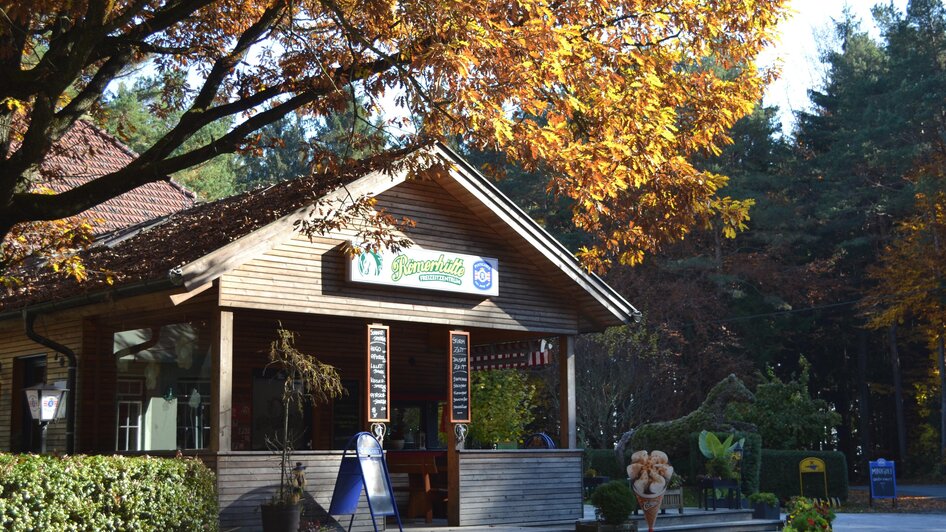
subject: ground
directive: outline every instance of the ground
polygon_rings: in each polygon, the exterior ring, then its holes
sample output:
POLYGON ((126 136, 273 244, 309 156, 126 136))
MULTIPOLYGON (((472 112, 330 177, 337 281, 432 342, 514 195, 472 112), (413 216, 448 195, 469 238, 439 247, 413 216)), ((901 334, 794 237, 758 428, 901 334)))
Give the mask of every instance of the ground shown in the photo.
POLYGON ((868 492, 866 487, 852 487, 849 493, 849 499, 839 511, 849 513, 946 513, 946 485, 911 485, 907 486, 898 486, 897 508, 893 508, 893 499, 875 499, 872 508, 868 504, 868 492))

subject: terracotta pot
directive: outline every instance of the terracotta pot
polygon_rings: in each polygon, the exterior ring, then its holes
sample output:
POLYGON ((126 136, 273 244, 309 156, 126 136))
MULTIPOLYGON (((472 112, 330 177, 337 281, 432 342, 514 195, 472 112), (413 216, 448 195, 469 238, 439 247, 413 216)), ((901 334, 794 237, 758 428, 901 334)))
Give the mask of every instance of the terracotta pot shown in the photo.
POLYGON ((261 511, 262 527, 264 532, 299 532, 302 505, 300 501, 293 504, 273 504, 267 503, 261 505, 261 511))

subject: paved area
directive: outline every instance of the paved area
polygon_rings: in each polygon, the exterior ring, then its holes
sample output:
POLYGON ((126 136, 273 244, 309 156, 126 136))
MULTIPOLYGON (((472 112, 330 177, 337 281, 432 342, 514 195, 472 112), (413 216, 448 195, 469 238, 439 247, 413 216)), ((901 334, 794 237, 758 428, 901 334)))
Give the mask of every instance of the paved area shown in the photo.
MULTIPOLYGON (((904 532, 946 532, 946 514, 896 514, 874 513, 865 514, 849 513, 838 513, 833 528, 834 532, 867 532, 885 530, 896 530, 904 532)), ((474 532, 478 531, 499 532, 559 532, 574 531, 574 525, 527 527, 506 526, 480 527, 457 527, 433 526, 416 523, 406 524, 405 529, 414 532, 474 532)), ((946 498, 946 485, 935 485, 920 488, 919 495, 934 496, 938 497, 937 493, 942 493, 946 498)), ((590 519, 594 517, 594 507, 585 505, 585 518, 590 519)), ((898 492, 902 493, 898 485, 898 492)))
POLYGON ((848 514, 842 513, 837 515, 832 528, 836 532, 848 532, 890 530, 896 530, 906 532, 946 532, 946 515, 942 514, 883 514, 879 513, 863 514, 848 514))

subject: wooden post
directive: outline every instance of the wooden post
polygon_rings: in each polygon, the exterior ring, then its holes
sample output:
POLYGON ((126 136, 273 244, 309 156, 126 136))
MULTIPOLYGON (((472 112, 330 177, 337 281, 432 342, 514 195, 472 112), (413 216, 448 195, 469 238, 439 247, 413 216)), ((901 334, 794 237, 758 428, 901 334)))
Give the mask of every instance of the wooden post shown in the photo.
MULTIPOLYGON (((456 448, 457 441, 455 430, 456 425, 450 423, 447 432, 447 470, 448 487, 447 508, 448 526, 460 526, 460 480, 459 453, 456 448)), ((444 415, 449 414, 445 411, 444 415)))
POLYGON ((225 452, 231 449, 232 382, 233 326, 233 311, 220 310, 216 313, 213 326, 214 335, 211 371, 211 435, 210 450, 216 452, 225 452))
POLYGON ((577 449, 576 403, 575 348, 575 335, 560 336, 559 343, 559 378, 560 384, 559 388, 560 432, 560 448, 567 449, 577 449))

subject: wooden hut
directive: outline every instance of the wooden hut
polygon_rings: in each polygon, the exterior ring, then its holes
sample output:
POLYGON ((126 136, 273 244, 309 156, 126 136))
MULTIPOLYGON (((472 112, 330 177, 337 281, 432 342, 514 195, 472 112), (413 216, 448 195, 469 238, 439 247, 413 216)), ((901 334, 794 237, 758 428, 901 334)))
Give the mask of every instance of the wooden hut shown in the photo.
MULTIPOLYGON (((444 479, 447 520, 452 525, 565 522, 582 516, 581 456, 575 442, 575 335, 631 322, 638 312, 599 278, 584 271, 571 254, 453 151, 437 145, 428 152, 449 170, 432 179, 416 179, 405 171, 339 177, 341 187, 316 197, 310 184, 304 178, 192 208, 123 233, 88 254, 87 265, 98 274, 83 285, 45 273, 29 277, 21 288, 0 302, 0 449, 24 450, 14 435, 24 422, 23 386, 43 363, 47 382, 72 382, 71 422, 50 426, 50 449, 81 453, 196 453, 217 472, 222 526, 258 527, 258 504, 270 496, 278 475, 275 458, 264 441, 279 416, 277 382, 265 356, 279 324, 298 333, 297 347, 339 368, 349 394, 331 404, 303 411, 293 423, 299 437, 295 459, 308 465, 310 503, 327 509, 343 447, 352 434, 369 426, 368 327, 387 326, 389 355, 387 380, 393 429, 407 429, 404 451, 389 451, 392 461, 444 479), (550 363, 558 367, 561 403, 558 449, 456 450, 451 430, 441 432, 449 420, 448 380, 451 334, 466 333, 477 366, 550 363), (374 209, 416 222, 402 231, 415 245, 400 252, 351 257, 345 252, 358 231, 350 226, 309 238, 298 232, 295 222, 311 213, 314 202, 327 211, 363 194, 375 197, 374 209), (397 276, 384 269, 400 261, 397 276)), ((366 510, 357 516, 355 528, 370 529, 366 510)))

